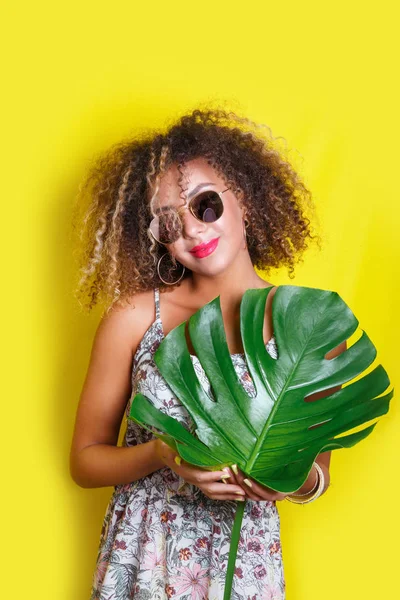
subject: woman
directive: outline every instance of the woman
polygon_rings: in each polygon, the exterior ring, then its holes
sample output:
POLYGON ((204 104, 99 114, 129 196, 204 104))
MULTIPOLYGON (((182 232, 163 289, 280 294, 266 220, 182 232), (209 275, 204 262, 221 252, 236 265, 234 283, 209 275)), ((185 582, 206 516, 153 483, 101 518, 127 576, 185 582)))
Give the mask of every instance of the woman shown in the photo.
MULTIPOLYGON (((84 218, 82 253, 83 275, 77 290, 90 297, 89 309, 102 297, 111 299, 96 332, 87 375, 80 398, 71 450, 71 476, 82 487, 115 486, 105 514, 90 599, 112 600, 134 598, 221 599, 223 594, 231 529, 237 500, 247 500, 242 525, 232 595, 236 600, 285 599, 285 585, 280 538, 280 521, 276 503, 287 497, 246 477, 235 465, 230 469, 211 472, 196 468, 178 459, 169 447, 129 419, 122 447, 117 446, 121 420, 128 415, 134 394, 142 392, 161 410, 192 428, 190 416, 168 387, 153 361, 154 352, 166 334, 219 294, 227 342, 239 377, 249 395, 254 389, 245 364, 239 326, 239 304, 246 289, 273 287, 267 301, 263 335, 267 350, 276 359, 279 353, 272 332, 271 302, 277 287, 259 276, 254 269, 287 266, 292 276, 293 266, 313 236, 304 210, 311 196, 291 166, 274 147, 274 138, 267 140, 253 132, 255 124, 226 111, 194 111, 164 131, 120 143, 93 164, 80 194, 91 199, 84 218)), ((304 485, 295 493, 310 499, 319 485, 318 496, 328 488, 330 452, 320 454, 304 485)), ((188 338, 193 364, 202 385, 210 392, 209 382, 188 338)), ((344 349, 341 345, 326 357, 332 357, 344 349)))

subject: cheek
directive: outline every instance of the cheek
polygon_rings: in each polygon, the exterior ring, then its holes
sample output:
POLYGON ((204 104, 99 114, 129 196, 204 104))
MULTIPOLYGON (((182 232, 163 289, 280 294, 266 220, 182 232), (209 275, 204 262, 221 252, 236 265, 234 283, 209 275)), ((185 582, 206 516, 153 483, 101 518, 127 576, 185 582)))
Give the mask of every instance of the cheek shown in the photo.
POLYGON ((173 244, 167 245, 166 244, 165 248, 169 253, 169 254, 176 258, 176 260, 181 261, 182 259, 185 263, 192 257, 188 251, 189 247, 194 245, 194 243, 189 244, 181 238, 173 244))
POLYGON ((176 257, 177 261, 179 258, 185 252, 184 243, 182 239, 179 239, 178 241, 173 244, 165 245, 165 249, 171 256, 176 257))
POLYGON ((233 244, 241 239, 243 235, 243 224, 242 219, 240 213, 236 214, 232 214, 231 210, 227 213, 222 215, 220 219, 213 224, 214 231, 224 239, 228 241, 233 244))

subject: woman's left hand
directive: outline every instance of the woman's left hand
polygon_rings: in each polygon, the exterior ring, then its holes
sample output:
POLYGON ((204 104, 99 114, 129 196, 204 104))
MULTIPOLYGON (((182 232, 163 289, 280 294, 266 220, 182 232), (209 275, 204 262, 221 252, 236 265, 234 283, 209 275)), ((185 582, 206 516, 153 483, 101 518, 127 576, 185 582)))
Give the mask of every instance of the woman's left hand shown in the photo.
POLYGON ((237 467, 237 473, 236 475, 231 467, 223 469, 231 476, 227 481, 231 483, 235 483, 241 487, 246 493, 246 498, 258 501, 270 501, 283 500, 288 494, 281 493, 259 483, 248 477, 237 467), (252 486, 250 486, 245 482, 250 482, 252 486))

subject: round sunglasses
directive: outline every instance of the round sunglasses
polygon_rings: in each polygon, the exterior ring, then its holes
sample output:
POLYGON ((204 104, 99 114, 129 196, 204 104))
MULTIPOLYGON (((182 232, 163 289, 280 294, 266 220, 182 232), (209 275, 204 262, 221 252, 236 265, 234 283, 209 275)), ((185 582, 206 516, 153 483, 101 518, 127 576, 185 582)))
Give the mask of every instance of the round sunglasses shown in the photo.
POLYGON ((218 220, 222 216, 224 208, 222 198, 222 194, 230 188, 227 188, 220 192, 212 190, 202 191, 197 195, 190 199, 189 203, 177 209, 170 206, 161 209, 161 213, 153 218, 149 226, 149 231, 156 241, 162 244, 171 244, 178 240, 182 233, 182 221, 180 215, 187 207, 193 216, 198 220, 205 223, 212 223, 218 220))

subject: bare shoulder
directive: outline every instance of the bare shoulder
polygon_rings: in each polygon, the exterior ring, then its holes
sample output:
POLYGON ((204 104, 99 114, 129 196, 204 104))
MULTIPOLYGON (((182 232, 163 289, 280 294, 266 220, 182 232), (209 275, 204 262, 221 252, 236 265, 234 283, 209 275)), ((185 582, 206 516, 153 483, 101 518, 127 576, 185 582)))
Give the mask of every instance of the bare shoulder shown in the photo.
POLYGON ((96 337, 103 337, 108 343, 113 340, 117 340, 121 344, 126 344, 131 347, 131 351, 133 356, 137 346, 144 334, 155 318, 154 291, 151 290, 139 293, 123 301, 116 302, 114 305, 104 312, 97 328, 96 337))
POLYGON ((271 339, 274 335, 272 318, 272 304, 273 298, 279 286, 276 286, 268 282, 263 282, 268 284, 261 287, 268 289, 268 294, 266 299, 265 308, 265 316, 263 330, 263 335, 265 343, 271 339))
POLYGON ((270 285, 271 289, 268 295, 269 300, 271 301, 273 297, 279 288, 279 286, 274 285, 270 285))
POLYGON ((279 288, 280 287, 275 285, 271 284, 265 287, 269 290, 266 302, 266 312, 269 313, 271 312, 272 302, 273 298, 275 294, 279 288))

